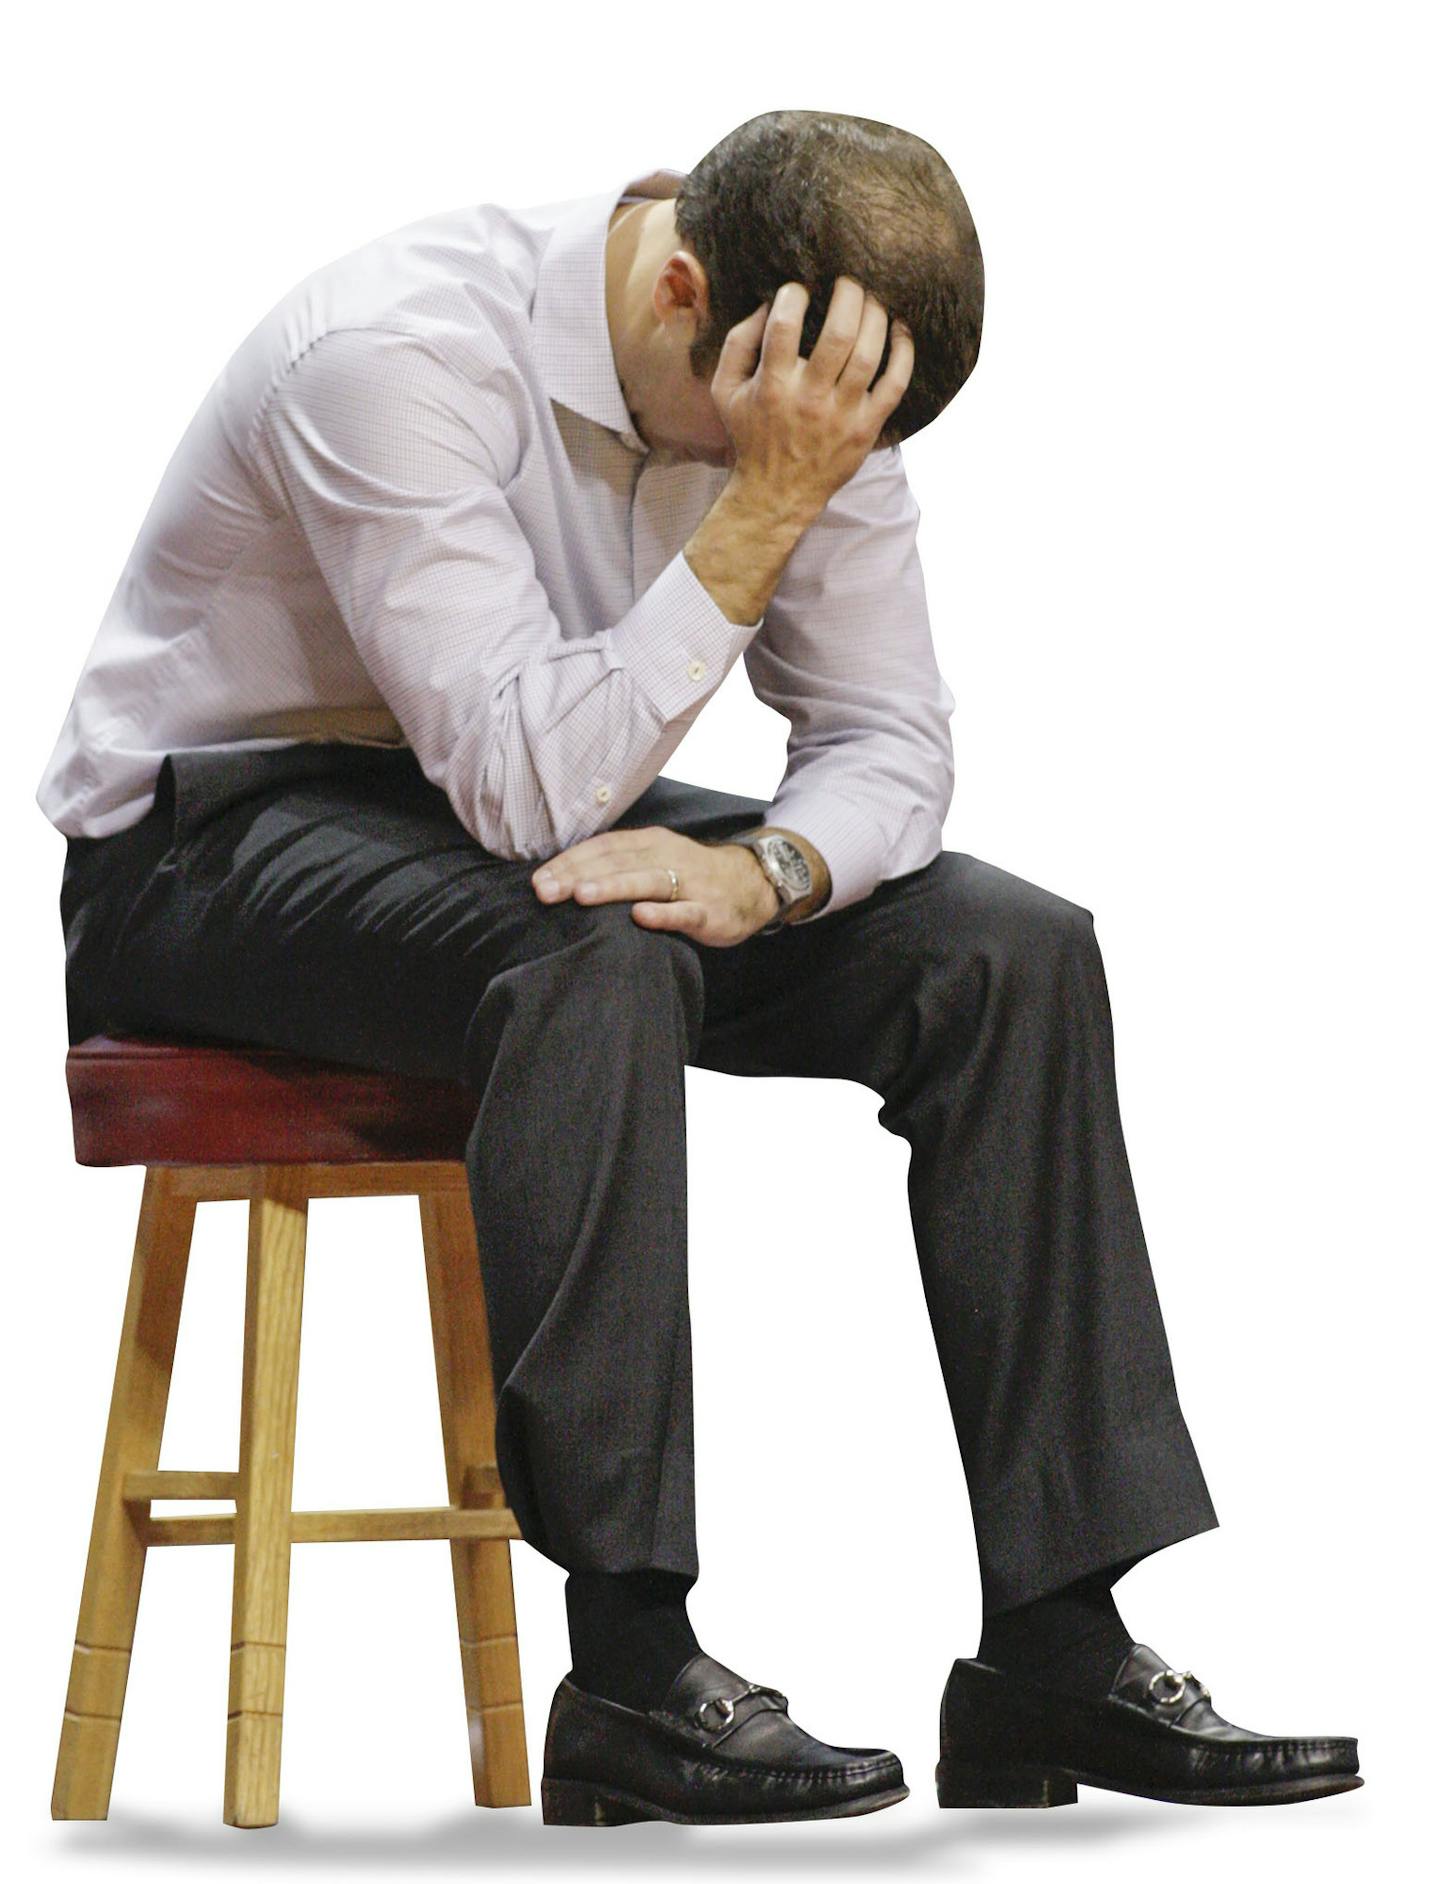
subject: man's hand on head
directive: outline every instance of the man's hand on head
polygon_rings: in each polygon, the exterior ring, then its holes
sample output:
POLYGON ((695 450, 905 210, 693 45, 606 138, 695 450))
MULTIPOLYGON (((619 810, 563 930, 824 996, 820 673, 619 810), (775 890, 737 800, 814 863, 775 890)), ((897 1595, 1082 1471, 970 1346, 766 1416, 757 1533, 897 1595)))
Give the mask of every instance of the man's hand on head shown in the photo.
POLYGON ((555 856, 533 871, 531 881, 539 900, 549 904, 569 899, 581 904, 631 901, 634 921, 646 928, 679 932, 710 946, 731 946, 747 939, 775 916, 780 898, 751 849, 740 845, 705 845, 666 827, 617 828, 584 840, 555 856), (672 901, 669 869, 674 871, 679 886, 672 901))

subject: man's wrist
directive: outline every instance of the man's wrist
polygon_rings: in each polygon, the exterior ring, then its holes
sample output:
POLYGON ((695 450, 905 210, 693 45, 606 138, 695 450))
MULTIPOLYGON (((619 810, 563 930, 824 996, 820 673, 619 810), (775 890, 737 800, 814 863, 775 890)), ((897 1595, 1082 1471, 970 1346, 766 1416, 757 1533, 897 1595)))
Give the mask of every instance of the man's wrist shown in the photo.
POLYGON ((752 876, 757 879, 753 914, 758 926, 763 926, 774 920, 780 910, 781 902, 779 891, 765 870, 755 852, 747 846, 733 846, 746 854, 752 867, 752 876))
POLYGON ((749 472, 743 465, 736 465, 722 493, 726 506, 736 518, 755 531, 799 539, 824 510, 828 495, 816 501, 816 494, 782 490, 761 475, 749 472))
MULTIPOLYGON (((794 923, 818 912, 828 902, 832 887, 828 867, 823 857, 807 839, 783 826, 759 825, 746 834, 783 836, 800 850, 809 868, 812 886, 808 895, 784 908, 784 919, 787 924, 794 923)), ((759 881, 757 912, 763 907, 764 914, 759 918, 761 926, 773 920, 781 910, 780 893, 752 847, 747 844, 738 844, 732 839, 710 840, 720 847, 728 847, 747 852, 755 876, 759 881)))

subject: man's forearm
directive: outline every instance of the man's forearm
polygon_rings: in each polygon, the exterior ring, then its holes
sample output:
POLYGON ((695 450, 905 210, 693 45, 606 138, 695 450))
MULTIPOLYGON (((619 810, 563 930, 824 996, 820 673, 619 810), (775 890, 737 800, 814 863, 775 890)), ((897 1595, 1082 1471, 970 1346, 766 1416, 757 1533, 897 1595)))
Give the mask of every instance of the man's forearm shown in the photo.
POLYGON ((684 555, 697 577, 729 620, 745 626, 758 622, 768 606, 792 551, 817 513, 787 505, 767 489, 737 473, 732 476, 684 547, 684 555))
MULTIPOLYGON (((727 618, 743 626, 757 622, 766 610, 789 557, 814 515, 783 506, 770 491, 733 475, 685 547, 686 560, 727 618)), ((781 826, 758 827, 790 839, 804 855, 811 872, 812 893, 789 910, 786 920, 794 922, 818 911, 830 897, 831 883, 827 862, 806 838, 781 826)), ((778 909, 779 897, 754 854, 744 846, 734 847, 747 852, 768 921, 778 909)))

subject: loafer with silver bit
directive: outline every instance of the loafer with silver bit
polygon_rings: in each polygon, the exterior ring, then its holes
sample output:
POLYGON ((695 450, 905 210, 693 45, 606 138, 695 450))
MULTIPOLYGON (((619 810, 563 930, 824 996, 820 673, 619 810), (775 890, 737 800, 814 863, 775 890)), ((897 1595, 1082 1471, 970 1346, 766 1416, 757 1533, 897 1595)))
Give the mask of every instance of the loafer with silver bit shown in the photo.
POLYGON ((789 1717, 787 1699, 779 1690, 748 1681, 702 1651, 681 1668, 660 1706, 644 1711, 628 1708, 562 1680, 555 1693, 546 1732, 541 1793, 544 1824, 605 1827, 651 1819, 698 1825, 781 1822, 860 1815, 897 1803, 909 1795, 899 1758, 884 1749, 831 1746, 810 1736, 789 1717))
POLYGON ((941 1807, 1042 1807, 1075 1803, 1077 1783, 1172 1802, 1202 1805, 1268 1805, 1310 1800, 1360 1787, 1357 1741, 1349 1737, 1281 1737, 1255 1733, 1227 1721, 1213 1709, 1208 1688, 1191 1672, 1173 1669, 1145 1644, 1133 1644, 1117 1670, 1107 1695, 1094 1701, 1076 1698, 973 1660, 955 1660, 942 1697, 937 1788, 941 1807))

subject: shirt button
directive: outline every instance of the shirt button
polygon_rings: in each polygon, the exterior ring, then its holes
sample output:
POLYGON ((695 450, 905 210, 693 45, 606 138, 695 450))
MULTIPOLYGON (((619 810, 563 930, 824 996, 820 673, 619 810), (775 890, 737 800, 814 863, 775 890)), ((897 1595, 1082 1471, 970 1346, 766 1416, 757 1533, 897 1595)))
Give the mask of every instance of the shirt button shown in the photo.
POLYGON ((690 662, 687 670, 689 677, 693 680, 700 680, 706 674, 706 664, 701 660, 695 659, 690 662))
POLYGON ((608 803, 611 797, 611 788, 607 785, 601 785, 596 789, 595 796, 596 802, 602 805, 608 803))

